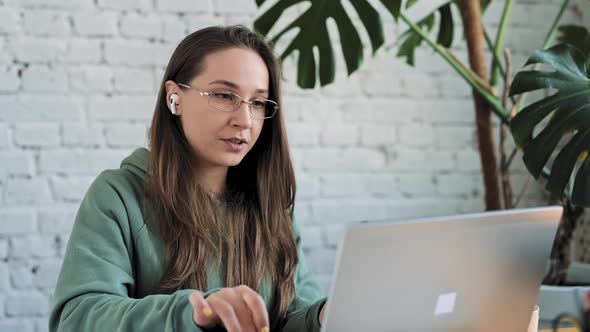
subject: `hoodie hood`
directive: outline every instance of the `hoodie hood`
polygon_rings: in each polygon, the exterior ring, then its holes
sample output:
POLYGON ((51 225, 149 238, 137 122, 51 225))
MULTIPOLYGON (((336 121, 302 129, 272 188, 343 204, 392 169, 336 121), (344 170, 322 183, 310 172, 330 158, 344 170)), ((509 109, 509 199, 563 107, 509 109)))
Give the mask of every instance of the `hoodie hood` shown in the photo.
POLYGON ((120 169, 126 169, 136 174, 144 179, 147 172, 148 164, 149 151, 145 148, 142 147, 135 150, 127 157, 121 162, 120 169))

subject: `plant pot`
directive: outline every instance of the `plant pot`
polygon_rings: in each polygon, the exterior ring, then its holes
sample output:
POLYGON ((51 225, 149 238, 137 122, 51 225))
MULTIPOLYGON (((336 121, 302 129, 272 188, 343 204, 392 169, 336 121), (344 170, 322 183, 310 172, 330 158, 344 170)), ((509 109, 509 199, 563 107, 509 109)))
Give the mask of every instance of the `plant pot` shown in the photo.
POLYGON ((537 302, 540 308, 539 319, 539 329, 548 329, 552 327, 552 322, 560 315, 566 313, 574 317, 579 321, 582 322, 583 307, 585 299, 585 293, 590 290, 590 286, 559 286, 543 285, 542 284, 537 302))
POLYGON ((590 213, 590 209, 577 208, 566 202, 562 218, 554 244, 544 283, 541 287, 539 297, 537 302, 540 307, 540 316, 539 329, 551 328, 552 323, 560 314, 567 314, 582 322, 583 310, 586 299, 586 292, 590 290, 590 213))

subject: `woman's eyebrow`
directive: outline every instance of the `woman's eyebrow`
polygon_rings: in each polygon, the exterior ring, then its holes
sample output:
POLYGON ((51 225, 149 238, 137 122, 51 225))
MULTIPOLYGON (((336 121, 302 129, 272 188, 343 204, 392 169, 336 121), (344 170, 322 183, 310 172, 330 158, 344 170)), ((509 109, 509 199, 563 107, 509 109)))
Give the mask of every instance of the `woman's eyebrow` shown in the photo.
MULTIPOLYGON (((224 80, 215 80, 211 82, 210 81, 209 85, 216 84, 220 84, 225 85, 231 88, 235 89, 239 89, 239 85, 230 81, 224 80)), ((268 93, 268 90, 266 89, 258 89, 257 88, 256 93, 268 93)))

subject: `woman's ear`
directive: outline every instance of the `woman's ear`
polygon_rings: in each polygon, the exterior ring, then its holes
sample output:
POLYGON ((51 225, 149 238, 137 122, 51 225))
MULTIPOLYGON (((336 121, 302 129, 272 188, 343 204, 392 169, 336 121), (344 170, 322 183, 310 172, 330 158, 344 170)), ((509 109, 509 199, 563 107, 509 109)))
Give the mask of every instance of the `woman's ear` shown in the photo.
POLYGON ((181 90, 177 83, 171 80, 165 81, 166 97, 166 103, 171 113, 178 116, 182 113, 182 109, 180 101, 181 101, 181 90))

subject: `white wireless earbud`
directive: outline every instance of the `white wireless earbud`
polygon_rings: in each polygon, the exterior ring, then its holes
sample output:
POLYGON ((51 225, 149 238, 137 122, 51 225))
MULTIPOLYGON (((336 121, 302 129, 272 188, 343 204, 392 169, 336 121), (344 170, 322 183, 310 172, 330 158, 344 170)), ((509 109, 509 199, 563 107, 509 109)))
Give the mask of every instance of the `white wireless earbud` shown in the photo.
POLYGON ((178 95, 176 94, 172 94, 170 97, 170 110, 173 115, 177 115, 176 108, 176 102, 178 98, 178 95))

